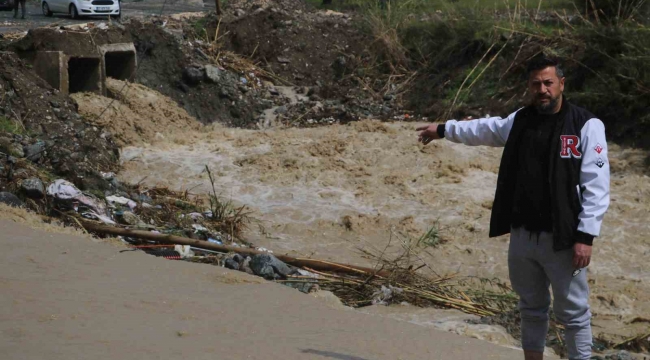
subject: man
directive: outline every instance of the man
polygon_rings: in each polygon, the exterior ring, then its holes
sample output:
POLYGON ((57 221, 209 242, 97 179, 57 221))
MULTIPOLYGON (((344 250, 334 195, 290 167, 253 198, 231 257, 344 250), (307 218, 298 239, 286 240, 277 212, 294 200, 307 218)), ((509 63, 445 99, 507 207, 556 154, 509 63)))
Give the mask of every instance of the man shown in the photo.
POLYGON ((14 0, 14 13, 13 18, 17 18, 18 12, 18 8, 20 3, 21 9, 21 19, 25 19, 26 5, 26 0, 14 0))
POLYGON ((521 313, 522 345, 526 360, 542 359, 548 327, 548 315, 550 300, 549 283, 553 291, 555 316, 565 327, 569 359, 589 359, 591 355, 592 336, 590 324, 589 292, 585 268, 590 262, 593 238, 599 236, 602 221, 609 204, 609 167, 604 124, 589 112, 568 102, 563 95, 565 78, 556 60, 539 55, 528 64, 528 89, 532 103, 503 119, 498 117, 464 121, 449 120, 445 123, 419 127, 419 141, 426 145, 434 139, 445 138, 453 142, 471 145, 504 146, 491 218, 489 237, 510 233, 508 264, 511 283, 520 298, 519 307, 521 313))

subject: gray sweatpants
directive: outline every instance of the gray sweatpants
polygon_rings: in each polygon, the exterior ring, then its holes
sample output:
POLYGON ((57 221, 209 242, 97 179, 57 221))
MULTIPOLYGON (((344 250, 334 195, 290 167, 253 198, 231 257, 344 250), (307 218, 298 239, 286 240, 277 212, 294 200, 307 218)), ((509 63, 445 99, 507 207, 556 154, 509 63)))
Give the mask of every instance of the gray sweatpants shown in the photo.
POLYGON ((557 320, 565 326, 565 338, 569 359, 591 359, 592 334, 590 324, 591 314, 588 302, 589 291, 585 269, 575 277, 571 277, 574 270, 572 263, 573 249, 555 252, 552 247, 553 241, 551 233, 532 234, 522 228, 512 229, 509 248, 508 261, 510 280, 513 288, 520 297, 519 307, 521 315, 522 346, 524 350, 543 352, 545 347, 545 341, 548 330, 549 310, 551 300, 549 284, 553 291, 553 308, 557 320))

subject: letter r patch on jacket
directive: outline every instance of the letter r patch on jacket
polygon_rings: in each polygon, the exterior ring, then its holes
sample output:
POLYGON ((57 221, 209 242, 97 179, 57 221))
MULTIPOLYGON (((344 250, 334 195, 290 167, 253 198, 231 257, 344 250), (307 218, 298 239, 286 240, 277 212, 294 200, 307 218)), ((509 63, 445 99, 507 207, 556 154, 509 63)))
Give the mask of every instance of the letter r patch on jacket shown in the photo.
POLYGON ((579 151, 578 148, 580 144, 580 138, 575 135, 561 135, 561 151, 560 156, 563 158, 569 158, 573 157, 579 159, 583 156, 579 151))

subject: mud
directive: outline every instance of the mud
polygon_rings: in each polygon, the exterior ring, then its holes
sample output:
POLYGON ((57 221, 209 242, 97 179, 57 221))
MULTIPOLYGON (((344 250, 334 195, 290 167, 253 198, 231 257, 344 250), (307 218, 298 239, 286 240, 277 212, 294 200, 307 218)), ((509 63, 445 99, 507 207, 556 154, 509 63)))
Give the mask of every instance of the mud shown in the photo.
MULTIPOLYGON (((284 10, 273 7, 267 9, 261 8, 223 25, 222 31, 226 32, 224 43, 226 48, 244 56, 249 56, 273 73, 295 85, 308 86, 329 83, 352 73, 354 69, 354 63, 360 59, 366 44, 370 39, 360 33, 348 14, 336 15, 322 11, 316 12, 303 12, 299 10, 284 10)), ((207 24, 207 33, 212 34, 217 22, 207 24)))
POLYGON ((116 98, 113 99, 90 93, 76 93, 71 96, 78 104, 79 112, 95 125, 104 127, 111 132, 115 141, 119 146, 132 145, 140 145, 157 141, 161 141, 175 133, 190 130, 198 130, 201 124, 194 118, 190 116, 171 99, 155 91, 138 84, 127 84, 122 81, 108 78, 106 82, 107 90, 116 98))
MULTIPOLYGON (((246 236, 256 245, 297 256, 308 256, 373 266, 373 260, 361 253, 360 248, 381 252, 386 247, 386 256, 399 253, 410 242, 436 223, 445 244, 427 250, 421 261, 428 263, 427 271, 485 277, 496 277, 507 282, 507 237, 487 238, 489 217, 501 149, 462 146, 445 141, 423 146, 417 143, 413 124, 362 121, 349 124, 309 129, 246 131, 215 126, 200 133, 184 134, 182 144, 166 143, 146 148, 126 147, 122 151, 123 169, 119 176, 126 181, 141 181, 141 174, 156 174, 145 181, 148 185, 164 185, 176 189, 192 189, 196 192, 207 192, 207 183, 203 165, 209 165, 217 176, 217 192, 253 209, 262 227, 252 227, 246 236)), ((619 339, 647 330, 644 324, 633 319, 650 317, 650 284, 645 280, 650 274, 645 262, 648 252, 648 208, 643 199, 648 197, 650 190, 646 176, 637 170, 646 157, 643 152, 619 148, 613 145, 610 150, 612 167, 612 206, 606 218, 602 236, 595 242, 593 263, 588 269, 591 285, 595 335, 608 339, 619 339)))

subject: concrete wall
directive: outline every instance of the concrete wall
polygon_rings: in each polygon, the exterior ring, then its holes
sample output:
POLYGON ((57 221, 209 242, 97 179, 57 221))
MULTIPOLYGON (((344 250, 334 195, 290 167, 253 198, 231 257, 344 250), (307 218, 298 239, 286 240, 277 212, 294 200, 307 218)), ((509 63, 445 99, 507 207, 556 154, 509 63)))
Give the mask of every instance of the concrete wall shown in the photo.
POLYGON ((67 59, 64 53, 60 51, 42 51, 36 53, 33 59, 33 68, 36 73, 54 88, 66 94, 68 93, 67 59))
POLYGON ((62 51, 39 51, 28 53, 23 53, 21 57, 26 61, 32 64, 35 72, 52 86, 65 94, 83 91, 106 95, 106 89, 105 80, 107 76, 122 80, 133 80, 137 66, 136 50, 133 43, 120 43, 118 44, 109 44, 98 46, 96 52, 85 54, 76 53, 72 55, 66 54, 62 51))
POLYGON ((110 77, 121 80, 133 80, 137 66, 137 61, 136 50, 133 43, 120 43, 118 44, 109 44, 98 46, 102 61, 102 68, 104 77, 110 77))

